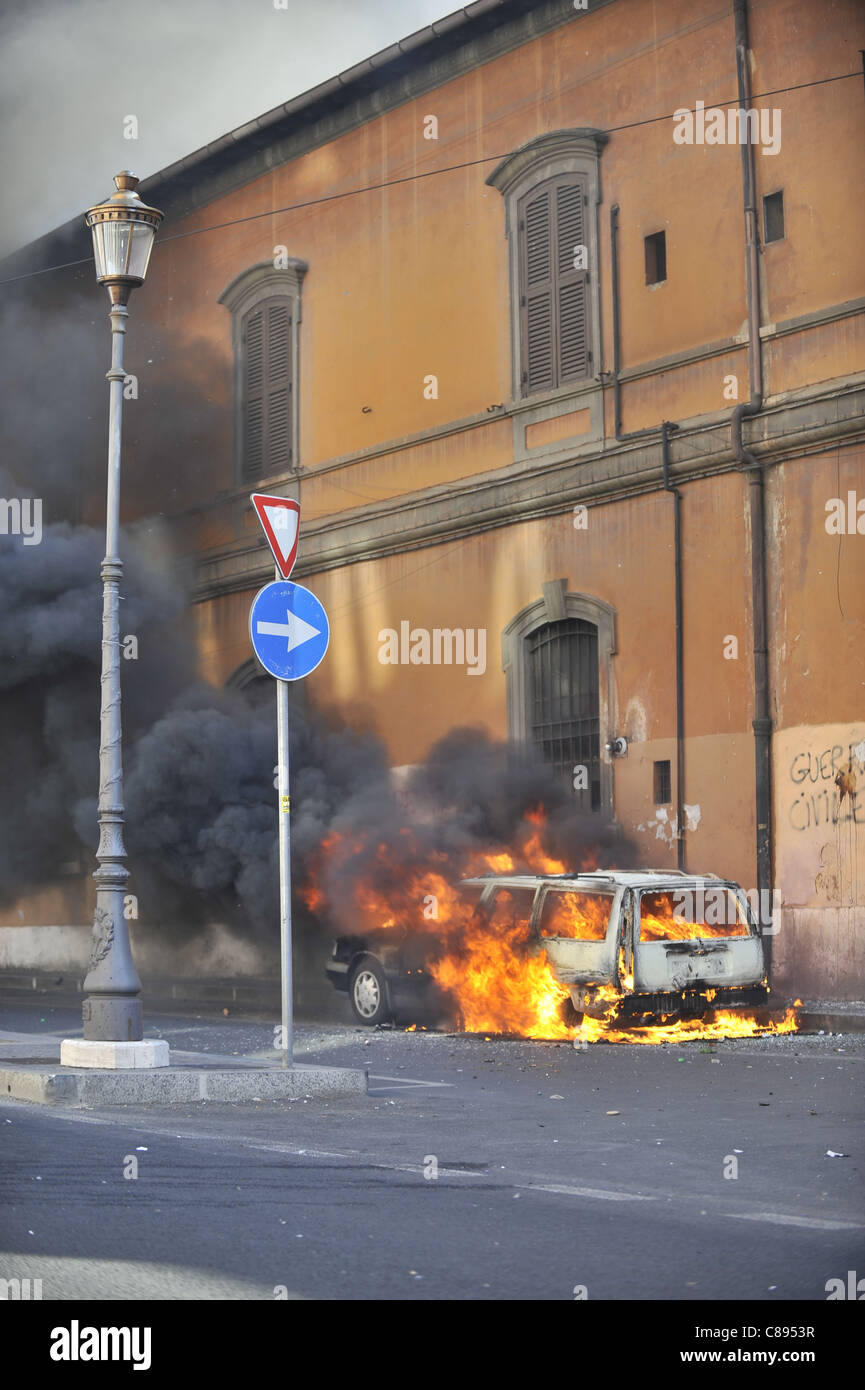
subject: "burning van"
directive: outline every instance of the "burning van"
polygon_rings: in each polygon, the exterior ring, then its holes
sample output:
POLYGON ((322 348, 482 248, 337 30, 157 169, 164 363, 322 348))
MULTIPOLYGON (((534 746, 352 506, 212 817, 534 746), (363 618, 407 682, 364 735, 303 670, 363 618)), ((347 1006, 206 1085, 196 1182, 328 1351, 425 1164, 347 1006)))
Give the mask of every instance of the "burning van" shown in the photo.
POLYGON ((735 883, 710 875, 696 876, 677 871, 596 871, 573 874, 489 874, 461 881, 462 915, 450 912, 459 929, 438 941, 392 927, 360 937, 340 937, 326 970, 336 988, 347 990, 356 1018, 367 1025, 387 1021, 429 999, 450 996, 458 1016, 464 990, 477 983, 478 961, 486 955, 477 943, 507 943, 510 955, 525 965, 491 972, 486 978, 492 1004, 498 991, 538 987, 537 965, 549 979, 560 1015, 573 1027, 586 1018, 639 1022, 699 1017, 706 1012, 764 1005, 768 997, 762 937, 743 890, 735 883))

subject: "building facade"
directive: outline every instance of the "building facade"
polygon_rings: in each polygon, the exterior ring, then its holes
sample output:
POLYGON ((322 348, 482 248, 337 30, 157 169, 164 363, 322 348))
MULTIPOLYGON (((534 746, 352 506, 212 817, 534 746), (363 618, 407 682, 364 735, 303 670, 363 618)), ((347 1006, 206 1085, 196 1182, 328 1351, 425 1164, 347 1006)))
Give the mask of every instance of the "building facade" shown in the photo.
MULTIPOLYGON (((129 359, 142 396, 125 455, 125 518, 165 513, 179 553, 195 565, 194 617, 201 675, 218 686, 254 677, 247 628, 250 599, 273 572, 248 496, 253 489, 298 498, 302 517, 297 577, 322 599, 331 621, 331 652, 308 682, 308 698, 377 729, 396 768, 420 762, 439 737, 465 723, 529 744, 570 778, 584 810, 619 822, 649 867, 712 871, 774 896, 773 981, 782 995, 837 999, 865 997, 865 427, 865 280, 861 239, 864 15, 855 1, 705 0, 513 3, 482 0, 143 183, 141 195, 167 213, 144 292, 135 300, 129 359), (155 446, 150 419, 180 381, 196 405, 195 427, 177 448, 155 446)), ((94 488, 83 517, 99 525, 103 502, 94 488)))

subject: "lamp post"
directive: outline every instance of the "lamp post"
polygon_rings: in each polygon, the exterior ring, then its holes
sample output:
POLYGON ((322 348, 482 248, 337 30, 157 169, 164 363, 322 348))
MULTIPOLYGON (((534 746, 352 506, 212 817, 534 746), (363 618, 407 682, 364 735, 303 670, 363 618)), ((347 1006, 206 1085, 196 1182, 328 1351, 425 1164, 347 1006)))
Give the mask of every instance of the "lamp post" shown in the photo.
POLYGON ((124 908, 125 888, 128 877, 123 832, 119 610, 119 586, 123 567, 118 555, 121 424, 124 380, 123 347, 130 292, 144 281, 155 235, 164 214, 146 205, 135 190, 139 180, 127 170, 114 176, 116 190, 107 201, 89 209, 85 219, 92 232, 97 281, 107 287, 111 303, 112 358, 109 372, 109 435, 105 558, 102 565, 103 597, 101 684, 98 867, 94 873, 97 891, 89 970, 84 982, 83 1039, 64 1040, 60 1051, 63 1065, 103 1067, 148 1067, 168 1065, 168 1047, 164 1041, 143 1042, 140 984, 133 962, 124 908))

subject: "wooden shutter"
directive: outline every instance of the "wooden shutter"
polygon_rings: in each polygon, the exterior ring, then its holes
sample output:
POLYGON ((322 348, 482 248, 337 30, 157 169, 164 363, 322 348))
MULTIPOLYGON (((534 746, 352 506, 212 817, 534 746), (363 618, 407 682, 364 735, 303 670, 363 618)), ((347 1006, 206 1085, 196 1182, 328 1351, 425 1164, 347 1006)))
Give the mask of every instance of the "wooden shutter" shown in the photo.
POLYGON ((292 368, 292 318, 289 301, 282 299, 270 299, 254 307, 244 318, 242 332, 243 360, 243 478, 252 481, 287 470, 293 461, 291 448, 293 395, 292 368))
POLYGON ((243 401, 243 474, 246 479, 255 479, 261 476, 264 470, 264 387, 265 367, 264 338, 264 309, 255 309, 246 316, 243 327, 243 362, 244 366, 243 401))
POLYGON ((523 317, 523 394, 531 394, 552 388, 555 384, 554 341, 554 289, 551 199, 550 189, 546 188, 526 201, 521 223, 523 278, 521 290, 521 305, 523 317))
POLYGON ((574 268, 577 247, 587 245, 585 210, 586 196, 585 182, 568 175, 554 178, 523 197, 519 205, 521 342, 522 356, 521 385, 523 395, 534 394, 591 375, 588 327, 588 270, 574 268))

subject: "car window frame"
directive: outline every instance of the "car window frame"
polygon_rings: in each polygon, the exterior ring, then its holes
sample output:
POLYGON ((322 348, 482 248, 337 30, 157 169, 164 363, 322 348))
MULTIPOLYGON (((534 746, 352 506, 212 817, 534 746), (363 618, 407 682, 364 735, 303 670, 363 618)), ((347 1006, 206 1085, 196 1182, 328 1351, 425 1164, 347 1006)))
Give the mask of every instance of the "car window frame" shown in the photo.
POLYGON ((679 941, 673 938, 645 942, 641 936, 642 898, 646 893, 672 895, 683 892, 683 884, 634 886, 633 892, 635 909, 632 920, 631 931, 634 950, 640 947, 676 945, 680 948, 687 945, 705 942, 729 944, 748 940, 754 937, 761 938, 761 934, 754 918, 746 895, 739 884, 731 880, 703 880, 696 878, 689 880, 690 886, 685 891, 709 891, 722 889, 730 891, 744 913, 749 930, 747 935, 711 936, 697 936, 679 941))

